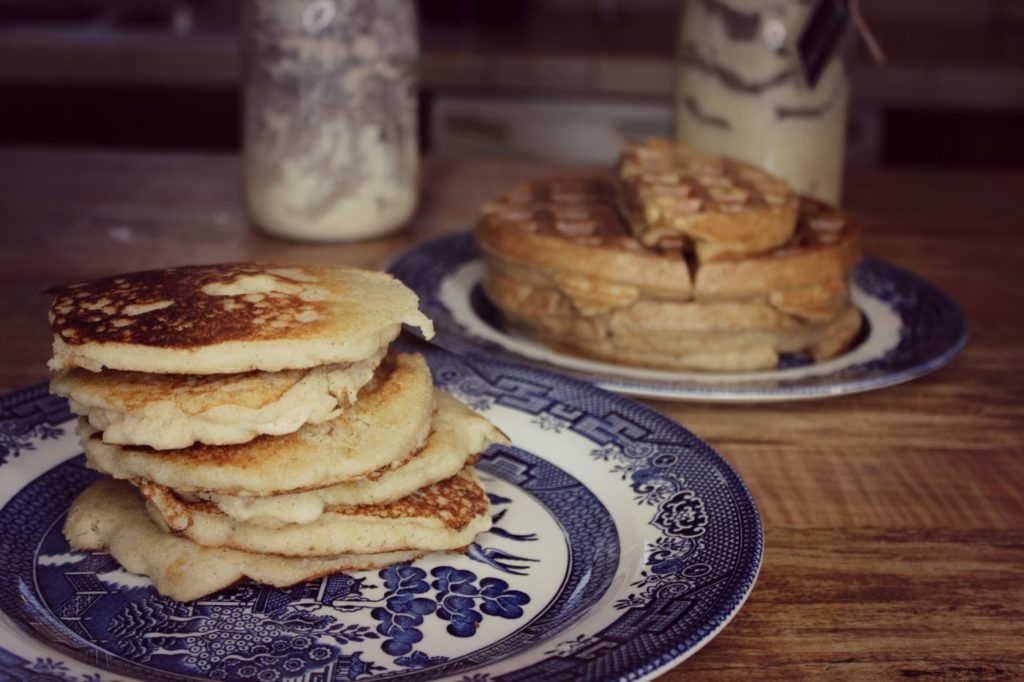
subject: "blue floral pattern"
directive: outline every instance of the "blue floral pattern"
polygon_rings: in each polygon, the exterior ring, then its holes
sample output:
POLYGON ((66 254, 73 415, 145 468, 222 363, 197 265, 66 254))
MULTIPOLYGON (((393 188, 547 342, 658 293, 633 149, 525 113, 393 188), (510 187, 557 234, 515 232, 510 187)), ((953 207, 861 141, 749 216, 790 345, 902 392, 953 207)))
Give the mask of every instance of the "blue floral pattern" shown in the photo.
MULTIPOLYGON (((4 503, 0 513, 0 608, 20 627, 38 638, 42 632, 53 655, 38 657, 0 649, 0 672, 15 679, 100 680, 101 673, 79 671, 83 660, 114 675, 166 681, 185 675, 214 679, 263 680, 356 680, 378 675, 419 681, 450 675, 468 680, 492 680, 489 665, 541 647, 545 657, 516 671, 518 676, 542 679, 594 679, 639 675, 683 657, 733 614, 753 584, 761 556, 761 529, 752 500, 732 470, 707 446, 674 423, 630 401, 578 383, 531 370, 427 350, 436 383, 495 416, 515 414, 534 436, 557 445, 547 458, 510 446, 492 448, 480 461, 492 506, 494 526, 459 557, 445 556, 370 572, 332 575, 282 590, 247 582, 199 601, 181 604, 162 597, 103 553, 71 553, 60 531, 62 515, 77 492, 96 477, 78 457, 51 466, 4 503), (619 522, 596 493, 572 474, 598 466, 606 471, 611 500, 627 500, 647 525, 643 567, 625 584, 613 588, 623 552, 619 522), (568 549, 564 564, 552 559, 553 528, 568 549), (526 508, 541 510, 553 520, 548 527, 521 513, 526 508), (613 608, 594 611, 610 589, 617 590, 613 608), (571 441, 588 444, 572 457, 560 446, 571 441)), ((13 408, 0 414, 0 427, 22 435, 46 423, 0 466, 51 456, 45 441, 67 422, 66 406, 39 387, 6 399, 13 408)))
POLYGON ((65 433, 62 424, 71 418, 66 401, 60 398, 50 396, 46 387, 39 385, 28 390, 0 398, 0 467, 9 460, 19 457, 23 452, 34 451, 40 443, 58 438, 65 433))

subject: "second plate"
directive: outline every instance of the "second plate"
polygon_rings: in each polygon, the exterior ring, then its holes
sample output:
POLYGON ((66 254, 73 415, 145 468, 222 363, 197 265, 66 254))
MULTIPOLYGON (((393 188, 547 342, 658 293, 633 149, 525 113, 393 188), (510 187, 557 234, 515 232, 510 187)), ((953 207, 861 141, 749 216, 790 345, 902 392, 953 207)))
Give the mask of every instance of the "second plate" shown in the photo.
POLYGON ((866 258, 854 269, 851 296, 866 321, 860 336, 849 351, 831 360, 812 364, 784 357, 779 369, 740 373, 679 372, 618 365, 560 353, 508 329, 480 287, 483 270, 483 258, 470 233, 459 233, 420 244, 394 259, 387 269, 420 295, 422 310, 433 319, 437 335, 430 341, 458 353, 480 354, 585 379, 612 391, 655 399, 737 402, 818 398, 871 390, 911 380, 947 364, 964 346, 967 336, 967 322, 957 305, 946 294, 912 273, 875 259, 866 258))

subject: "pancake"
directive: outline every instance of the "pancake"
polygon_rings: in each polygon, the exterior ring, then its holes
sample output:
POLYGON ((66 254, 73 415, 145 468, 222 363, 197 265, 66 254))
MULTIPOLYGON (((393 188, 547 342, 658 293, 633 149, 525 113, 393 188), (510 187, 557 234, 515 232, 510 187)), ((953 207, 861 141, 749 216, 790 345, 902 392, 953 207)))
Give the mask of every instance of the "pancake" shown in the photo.
POLYGON ((148 480, 182 491, 211 491, 231 495, 266 495, 319 488, 363 476, 406 457, 423 443, 429 431, 435 400, 430 371, 424 359, 418 354, 393 353, 383 362, 380 377, 367 387, 353 406, 334 419, 316 424, 307 424, 293 433, 279 436, 260 436, 246 443, 220 446, 199 444, 176 450, 156 450, 148 447, 104 443, 100 434, 83 418, 79 418, 79 428, 88 466, 115 478, 148 480))
POLYGON ((53 354, 48 366, 56 370, 78 367, 99 372, 103 368, 156 373, 209 374, 302 369, 328 364, 359 362, 373 355, 397 336, 403 323, 419 327, 429 339, 433 324, 417 310, 417 295, 388 274, 338 266, 280 265, 245 263, 171 268, 116 276, 55 288, 49 319, 54 333, 53 354))
POLYGON ((370 569, 412 560, 423 555, 423 551, 412 551, 316 558, 293 558, 203 547, 177 535, 164 532, 150 518, 136 491, 128 482, 100 479, 84 490, 71 506, 64 528, 64 533, 72 549, 78 551, 106 551, 129 572, 149 577, 160 594, 178 601, 188 601, 201 598, 225 588, 247 577, 277 587, 285 587, 337 572, 370 569))
MULTIPOLYGON (((199 545, 286 556, 313 557, 346 554, 372 554, 397 551, 432 551, 456 549, 470 544, 476 535, 489 529, 491 521, 487 495, 469 466, 454 476, 425 487, 399 500, 382 504, 349 506, 328 506, 314 522, 299 524, 289 524, 273 529, 250 523, 236 521, 209 503, 194 503, 187 506, 192 521, 178 532, 199 545)), ((164 525, 163 515, 153 502, 147 502, 151 517, 159 525, 164 525)))
POLYGON ((322 366, 310 369, 215 375, 160 374, 114 370, 94 372, 77 368, 61 371, 50 381, 51 392, 68 398, 71 410, 86 417, 107 443, 143 445, 162 450, 186 448, 197 442, 212 445, 245 443, 260 435, 281 435, 294 432, 306 423, 315 424, 335 418, 356 400, 359 390, 371 380, 387 349, 382 346, 375 354, 360 362, 322 366))
POLYGON ((377 504, 386 503, 406 496, 421 488, 453 476, 492 444, 508 442, 504 434, 483 417, 470 410, 455 398, 439 392, 431 432, 423 447, 401 462, 378 470, 360 479, 300 493, 255 497, 238 497, 210 493, 176 494, 169 488, 146 482, 138 485, 171 530, 181 530, 191 523, 192 503, 211 503, 233 520, 271 528, 291 523, 309 523, 317 520, 328 506, 377 504))

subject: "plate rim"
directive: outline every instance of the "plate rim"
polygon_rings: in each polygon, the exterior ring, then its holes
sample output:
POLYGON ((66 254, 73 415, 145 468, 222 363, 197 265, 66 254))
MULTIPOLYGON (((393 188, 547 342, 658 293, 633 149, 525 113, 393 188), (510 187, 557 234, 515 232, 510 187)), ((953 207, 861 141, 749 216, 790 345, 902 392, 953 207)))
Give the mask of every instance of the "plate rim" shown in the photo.
MULTIPOLYGON (((542 360, 524 356, 506 347, 501 347, 502 357, 490 358, 485 348, 464 334, 447 335, 436 331, 428 343, 457 354, 522 365, 567 378, 586 381, 608 391, 636 398, 682 402, 746 404, 821 399, 862 393, 902 384, 933 372, 952 362, 966 346, 970 336, 970 325, 960 305, 948 293, 921 277, 903 268, 866 254, 853 269, 883 275, 889 270, 915 283, 918 289, 938 298, 949 312, 949 318, 957 327, 956 339, 941 352, 909 367, 875 377, 845 378, 834 383, 802 386, 795 382, 776 388, 736 388, 726 384, 684 387, 648 382, 636 379, 600 376, 542 360)), ((464 230, 443 235, 421 242, 390 258, 382 269, 412 288, 424 303, 425 294, 401 278, 399 270, 406 261, 431 248, 473 241, 472 231, 464 230)), ((446 308, 435 291, 430 293, 430 301, 446 308)), ((475 259, 461 261, 459 268, 481 259, 478 255, 475 259)), ((413 328, 406 329, 422 340, 422 332, 413 328)), ((453 322, 456 329, 462 326, 457 322, 453 322)))
MULTIPOLYGON (((764 563, 765 543, 764 524, 756 500, 746 484, 732 465, 721 453, 702 438, 679 422, 629 396, 604 389, 584 379, 565 375, 486 356, 456 354, 445 348, 436 347, 421 352, 448 353, 463 362, 475 361, 498 367, 505 367, 511 370, 544 375, 553 375, 554 379, 584 391, 595 391, 605 399, 625 408, 625 412, 636 410, 646 413, 653 419, 671 429, 680 431, 691 439, 703 455, 713 458, 731 483, 731 491, 740 495, 749 508, 755 523, 754 533, 757 541, 755 562, 745 579, 745 587, 734 605, 724 614, 715 613, 719 622, 694 645, 677 652, 675 647, 663 655, 664 660, 634 670, 617 678, 623 680, 647 680, 659 675, 685 661, 713 640, 732 620, 739 612, 753 591, 764 563)), ((417 343, 431 345, 418 335, 412 334, 417 343)))
MULTIPOLYGON (((764 559, 764 527, 756 501, 746 484, 725 457, 709 444, 680 423, 649 407, 622 395, 605 391, 584 380, 544 372, 538 369, 484 357, 467 357, 429 346, 418 339, 411 339, 412 343, 425 346, 419 350, 428 355, 448 356, 457 363, 478 372, 477 363, 494 371, 503 369, 527 375, 539 375, 555 387, 562 382, 573 396, 594 394, 608 409, 624 414, 642 414, 648 424, 661 425, 695 450, 690 456, 702 458, 727 480, 728 493, 742 508, 751 527, 740 525, 744 533, 752 534, 751 542, 756 541, 750 565, 737 563, 737 569, 729 578, 738 586, 721 597, 703 623, 716 623, 691 644, 679 639, 663 650, 658 658, 641 662, 627 656, 634 661, 615 673, 621 679, 648 679, 681 663, 696 653, 728 625, 740 610, 755 587, 764 559)), ((120 673, 90 664, 87 660, 67 655, 39 637, 38 633, 28 632, 4 611, 4 622, 0 622, 0 652, 19 655, 6 649, 4 633, 12 625, 22 636, 30 638, 34 649, 57 660, 69 660, 108 675, 123 677, 120 673)), ((19 399, 45 399, 48 394, 46 381, 0 395, 0 409, 13 404, 19 399)), ((22 489, 37 478, 19 482, 12 497, 4 502, 4 506, 22 489)), ((25 672, 24 668, 7 666, 0 660, 0 668, 25 672)), ((40 424, 46 421, 46 417, 40 413, 31 424, 40 424)), ((620 621, 618 617, 593 634, 597 634, 620 621)), ((62 427, 74 421, 66 417, 58 422, 62 427)))

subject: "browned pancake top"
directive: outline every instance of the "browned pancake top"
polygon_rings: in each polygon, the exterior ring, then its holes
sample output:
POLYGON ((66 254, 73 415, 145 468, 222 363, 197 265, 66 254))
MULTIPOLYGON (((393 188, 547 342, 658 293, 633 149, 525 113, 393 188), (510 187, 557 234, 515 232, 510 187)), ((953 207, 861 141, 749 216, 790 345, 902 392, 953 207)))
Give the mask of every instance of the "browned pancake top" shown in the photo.
POLYGON ((51 328, 66 344, 105 343, 116 342, 167 348, 191 348, 229 341, 271 340, 295 336, 295 327, 301 327, 307 334, 326 324, 330 295, 319 286, 317 268, 255 264, 222 264, 206 266, 189 266, 133 273, 54 288, 47 292, 56 296, 51 310, 51 328))

